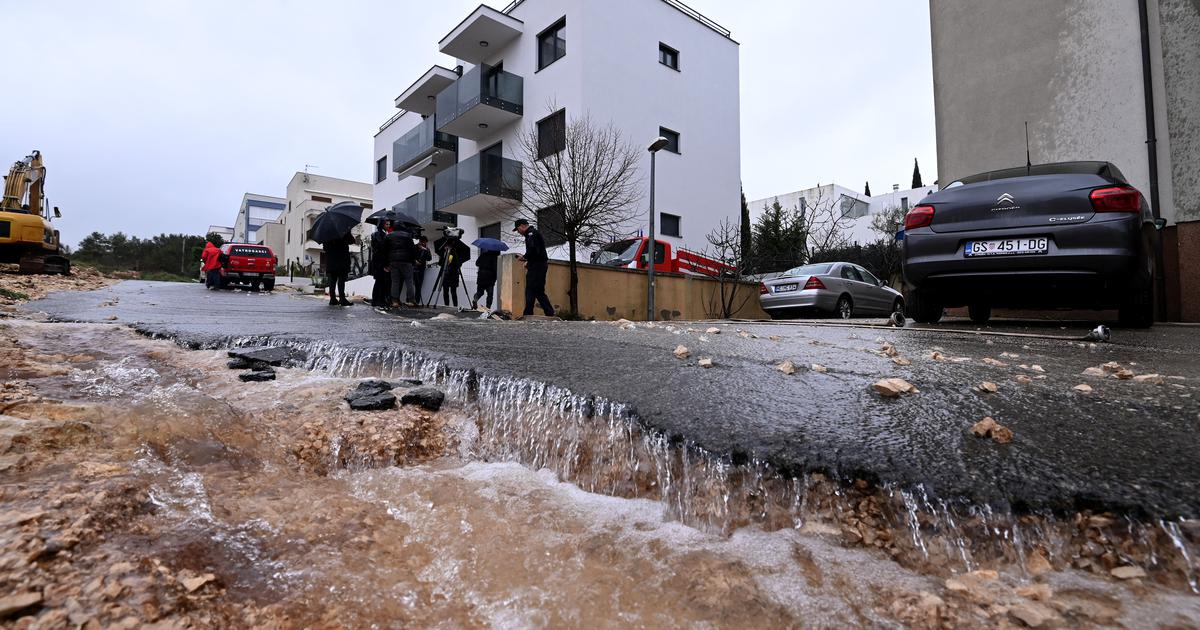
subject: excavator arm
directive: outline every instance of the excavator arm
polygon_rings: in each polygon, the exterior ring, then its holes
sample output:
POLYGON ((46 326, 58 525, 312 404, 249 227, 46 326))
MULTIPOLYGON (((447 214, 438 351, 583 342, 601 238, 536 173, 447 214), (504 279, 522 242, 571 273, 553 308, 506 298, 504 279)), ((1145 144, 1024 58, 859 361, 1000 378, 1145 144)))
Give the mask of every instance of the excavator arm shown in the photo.
POLYGON ((40 216, 43 212, 44 186, 46 171, 40 152, 36 150, 24 159, 14 163, 5 179, 4 197, 0 202, 0 211, 11 212, 21 212, 40 216))

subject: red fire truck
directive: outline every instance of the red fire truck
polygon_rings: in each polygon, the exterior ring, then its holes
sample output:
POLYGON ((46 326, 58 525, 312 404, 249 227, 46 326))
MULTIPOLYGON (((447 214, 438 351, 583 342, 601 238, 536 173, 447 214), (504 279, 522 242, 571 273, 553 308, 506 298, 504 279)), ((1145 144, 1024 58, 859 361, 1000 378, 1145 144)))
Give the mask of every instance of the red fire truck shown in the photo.
MULTIPOLYGON (((736 267, 721 262, 692 251, 683 249, 674 250, 670 244, 656 239, 655 256, 655 271, 659 272, 703 275, 713 277, 736 274, 736 267)), ((634 269, 646 269, 647 263, 646 251, 650 240, 646 237, 622 240, 612 243, 593 253, 590 260, 593 264, 634 269)))

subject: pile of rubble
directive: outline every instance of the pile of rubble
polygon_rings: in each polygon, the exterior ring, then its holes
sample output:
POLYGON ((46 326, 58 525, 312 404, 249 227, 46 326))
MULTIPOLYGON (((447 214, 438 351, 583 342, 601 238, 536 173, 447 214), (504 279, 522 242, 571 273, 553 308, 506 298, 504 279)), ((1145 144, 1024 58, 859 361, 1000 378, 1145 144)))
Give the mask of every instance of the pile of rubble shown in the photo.
POLYGON ((119 280, 105 276, 93 268, 78 266, 73 268, 71 275, 43 274, 23 275, 17 274, 17 264, 2 264, 0 268, 0 305, 9 306, 44 297, 51 293, 65 291, 85 291, 97 289, 115 284, 119 280))

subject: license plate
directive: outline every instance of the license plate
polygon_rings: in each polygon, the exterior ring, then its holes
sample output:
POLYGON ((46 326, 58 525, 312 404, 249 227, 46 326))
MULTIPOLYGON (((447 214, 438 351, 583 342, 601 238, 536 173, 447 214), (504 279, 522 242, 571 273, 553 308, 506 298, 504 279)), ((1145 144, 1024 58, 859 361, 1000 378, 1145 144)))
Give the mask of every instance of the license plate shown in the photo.
POLYGON ((780 285, 775 286, 774 293, 792 292, 798 290, 798 284, 794 283, 790 284, 786 284, 780 285))
POLYGON ((242 276, 247 277, 258 277, 259 274, 256 272, 243 272, 242 276))
POLYGON ((964 255, 968 257, 1039 254, 1048 253, 1048 237, 1031 237, 1029 238, 1020 238, 965 242, 964 255))

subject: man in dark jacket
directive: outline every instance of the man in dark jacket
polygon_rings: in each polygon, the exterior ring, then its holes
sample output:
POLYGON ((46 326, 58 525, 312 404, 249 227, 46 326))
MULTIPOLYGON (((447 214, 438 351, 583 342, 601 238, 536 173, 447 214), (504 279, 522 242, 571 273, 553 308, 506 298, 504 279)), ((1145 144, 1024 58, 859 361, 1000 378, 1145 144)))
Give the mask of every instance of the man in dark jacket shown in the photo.
POLYGON ((432 259, 432 254, 429 247, 429 241, 427 236, 421 235, 417 240, 417 255, 414 265, 414 284, 416 291, 418 302, 423 302, 423 282, 428 264, 432 259))
POLYGON ((526 269, 525 305, 523 315, 527 316, 533 315, 535 300, 547 316, 555 316, 555 311, 545 291, 545 286, 548 269, 548 258, 544 239, 540 233, 524 219, 520 219, 515 222, 514 231, 522 235, 525 239, 526 252, 518 258, 525 263, 526 269))
POLYGON ((393 226, 392 231, 387 235, 386 241, 391 278, 391 298, 392 306, 396 308, 400 307, 403 295, 400 291, 404 290, 407 296, 407 303, 414 306, 418 305, 413 280, 413 263, 416 257, 416 250, 411 233, 404 229, 393 226))
POLYGON ((351 256, 349 248, 355 241, 353 235, 348 234, 341 239, 323 244, 323 249, 326 256, 327 280, 331 306, 349 306, 352 304, 346 298, 345 285, 351 268, 351 256), (340 300, 336 297, 340 291, 340 300))
POLYGON ((442 266, 441 282, 443 295, 443 305, 458 307, 457 293, 461 271, 461 266, 471 258, 470 249, 466 244, 461 241, 461 231, 455 228, 447 228, 446 232, 444 237, 435 242, 435 248, 438 252, 439 262, 442 266))
POLYGON ((386 238, 391 226, 391 221, 382 221, 371 237, 370 244, 371 251, 370 264, 370 272, 374 280, 371 301, 372 305, 378 307, 387 307, 390 302, 390 291, 391 283, 386 238))
POLYGON ((497 279, 499 251, 480 251, 476 264, 478 268, 477 279, 477 288, 472 301, 472 307, 478 308, 480 298, 486 293, 486 308, 490 311, 493 301, 494 286, 497 279))

